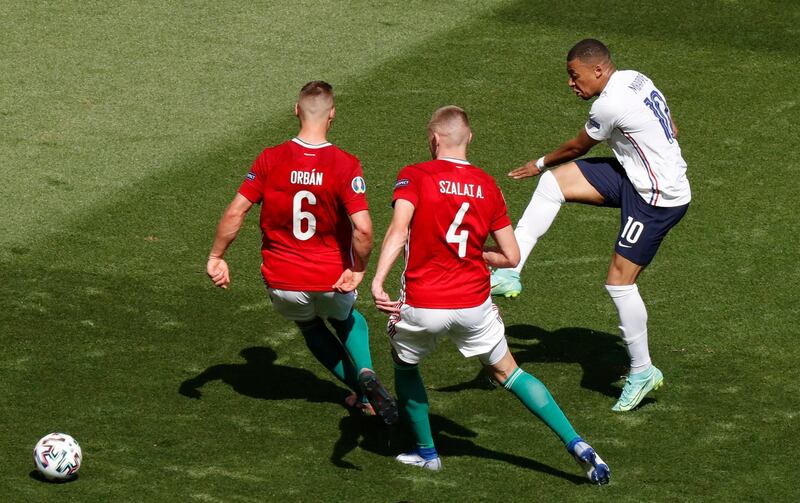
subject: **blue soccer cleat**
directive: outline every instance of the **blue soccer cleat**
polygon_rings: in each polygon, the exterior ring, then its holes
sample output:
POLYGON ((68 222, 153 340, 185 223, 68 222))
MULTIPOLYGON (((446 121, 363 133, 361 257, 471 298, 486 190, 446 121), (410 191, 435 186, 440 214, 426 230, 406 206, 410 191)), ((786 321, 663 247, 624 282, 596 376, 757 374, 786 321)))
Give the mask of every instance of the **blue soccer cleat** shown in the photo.
POLYGON ((512 269, 498 269, 492 272, 490 280, 491 288, 491 295, 498 296, 502 296, 508 298, 512 298, 516 297, 520 294, 522 289, 520 279, 520 274, 512 269))
POLYGON ((591 446, 578 436, 567 445, 567 450, 586 473, 591 482, 600 485, 608 484, 610 480, 610 470, 608 466, 600 457, 591 446))
POLYGON ((642 400, 646 394, 652 390, 657 390, 662 386, 664 381, 663 374, 658 368, 652 366, 648 370, 634 374, 629 374, 618 402, 612 408, 613 411, 628 411, 636 407, 642 400))

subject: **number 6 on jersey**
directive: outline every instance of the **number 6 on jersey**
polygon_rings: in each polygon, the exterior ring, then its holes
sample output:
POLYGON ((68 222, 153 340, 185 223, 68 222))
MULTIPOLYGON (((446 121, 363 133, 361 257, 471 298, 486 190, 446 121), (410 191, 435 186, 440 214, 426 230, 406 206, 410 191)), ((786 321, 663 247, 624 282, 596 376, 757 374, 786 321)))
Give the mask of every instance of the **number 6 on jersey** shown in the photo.
POLYGON ((315 234, 316 228, 316 218, 312 213, 301 210, 303 200, 306 199, 310 205, 316 205, 316 197, 312 192, 305 190, 301 190, 296 193, 293 199, 293 235, 299 240, 304 241, 309 239, 315 234), (302 232, 302 221, 307 219, 307 229, 302 232))
POLYGON ((464 216, 469 208, 469 202, 463 202, 448 230, 446 234, 446 242, 451 243, 458 243, 458 256, 463 259, 466 255, 466 250, 469 231, 463 230, 457 233, 456 232, 457 228, 462 224, 464 216))

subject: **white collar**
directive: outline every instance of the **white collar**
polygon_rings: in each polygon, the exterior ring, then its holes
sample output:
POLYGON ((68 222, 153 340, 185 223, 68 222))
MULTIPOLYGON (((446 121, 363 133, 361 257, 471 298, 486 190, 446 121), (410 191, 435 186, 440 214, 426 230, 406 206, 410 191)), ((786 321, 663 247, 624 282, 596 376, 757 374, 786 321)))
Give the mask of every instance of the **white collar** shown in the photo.
POLYGON ((312 144, 308 143, 297 137, 293 137, 292 141, 303 147, 311 149, 319 149, 333 145, 329 142, 318 144, 312 144))
POLYGON ((462 165, 470 165, 470 164, 467 160, 454 158, 452 157, 441 157, 443 158, 439 158, 439 160, 443 160, 462 165))

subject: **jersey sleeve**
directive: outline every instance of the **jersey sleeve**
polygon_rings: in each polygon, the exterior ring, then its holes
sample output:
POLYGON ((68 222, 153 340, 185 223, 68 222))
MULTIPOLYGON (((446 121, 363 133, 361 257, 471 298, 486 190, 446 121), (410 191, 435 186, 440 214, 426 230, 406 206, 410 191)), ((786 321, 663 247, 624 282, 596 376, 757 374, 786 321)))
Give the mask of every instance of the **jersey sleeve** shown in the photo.
POLYGON ((257 204, 262 201, 264 193, 264 184, 266 180, 267 164, 266 157, 266 153, 262 152, 254 161, 252 166, 238 190, 238 193, 245 197, 252 203, 257 204))
POLYGON ((508 226, 513 225, 509 217, 506 203, 502 192, 494 182, 493 184, 495 195, 495 208, 490 225, 490 231, 494 232, 508 226))
POLYGON ((397 177, 394 188, 393 197, 393 203, 399 199, 407 200, 415 206, 418 206, 419 190, 420 181, 418 177, 415 177, 414 169, 410 166, 407 166, 400 171, 397 177))
POLYGON ((352 166, 344 180, 340 188, 340 197, 348 215, 368 209, 368 205, 366 195, 366 184, 363 175, 362 166, 358 160, 354 160, 352 166))
POLYGON ((606 99, 598 99, 593 103, 589 113, 589 117, 585 125, 585 129, 588 135, 595 140, 602 141, 610 138, 611 134, 617 123, 617 114, 613 103, 606 99))

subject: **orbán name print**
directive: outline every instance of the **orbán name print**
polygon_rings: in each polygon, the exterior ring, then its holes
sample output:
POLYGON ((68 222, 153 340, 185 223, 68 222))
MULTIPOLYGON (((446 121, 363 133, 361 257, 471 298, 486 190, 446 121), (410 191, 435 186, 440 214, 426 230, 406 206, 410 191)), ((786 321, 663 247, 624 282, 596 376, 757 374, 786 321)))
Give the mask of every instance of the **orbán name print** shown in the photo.
POLYGON ((314 171, 291 171, 290 180, 292 184, 309 185, 321 186, 323 182, 323 173, 314 171))

